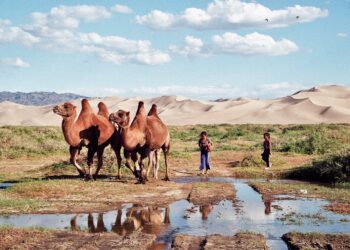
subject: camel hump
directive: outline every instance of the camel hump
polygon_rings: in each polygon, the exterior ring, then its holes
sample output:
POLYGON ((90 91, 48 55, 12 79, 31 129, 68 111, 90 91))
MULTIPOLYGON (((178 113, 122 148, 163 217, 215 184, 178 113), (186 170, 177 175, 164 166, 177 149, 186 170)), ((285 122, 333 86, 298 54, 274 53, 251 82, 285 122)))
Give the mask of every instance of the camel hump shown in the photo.
POLYGON ((136 114, 136 115, 144 113, 144 102, 142 101, 141 100, 138 104, 138 108, 136 114))
POLYGON ((81 103, 82 107, 82 112, 90 112, 92 113, 93 111, 91 106, 88 100, 86 99, 82 99, 81 103))
POLYGON ((98 115, 99 115, 103 116, 107 118, 109 118, 109 112, 107 107, 103 102, 99 102, 98 105, 98 110, 99 108, 98 115))
POLYGON ((157 113, 157 105, 155 104, 154 103, 149 111, 148 116, 156 115, 157 113))

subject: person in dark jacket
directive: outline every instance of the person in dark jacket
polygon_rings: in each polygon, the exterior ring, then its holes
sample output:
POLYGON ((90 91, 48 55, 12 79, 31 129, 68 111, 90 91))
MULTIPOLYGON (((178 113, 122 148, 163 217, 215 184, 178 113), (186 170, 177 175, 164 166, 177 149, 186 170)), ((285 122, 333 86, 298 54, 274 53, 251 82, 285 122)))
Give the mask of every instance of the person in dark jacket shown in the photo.
POLYGON ((266 169, 270 169, 272 167, 272 163, 270 161, 271 149, 271 145, 270 134, 268 133, 264 133, 264 139, 263 146, 264 150, 262 154, 262 158, 264 162, 265 160, 266 166, 265 170, 266 169))

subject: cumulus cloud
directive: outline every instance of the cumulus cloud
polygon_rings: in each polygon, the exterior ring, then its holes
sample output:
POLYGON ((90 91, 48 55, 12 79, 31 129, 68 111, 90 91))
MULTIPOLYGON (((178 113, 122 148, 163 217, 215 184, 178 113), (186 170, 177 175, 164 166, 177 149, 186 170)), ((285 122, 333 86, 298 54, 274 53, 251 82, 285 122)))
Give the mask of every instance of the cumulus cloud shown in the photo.
POLYGON ((263 54, 275 56, 280 55, 285 55, 289 54, 298 50, 298 46, 293 42, 286 39, 282 39, 278 41, 274 40, 272 37, 255 32, 244 36, 241 36, 235 33, 227 32, 222 35, 217 35, 213 36, 212 41, 214 45, 214 49, 220 53, 228 53, 248 55, 252 55, 263 54))
POLYGON ((31 13, 32 23, 33 26, 45 26, 55 28, 64 28, 71 29, 78 28, 80 21, 90 22, 94 22, 102 20, 111 17, 112 15, 104 6, 84 5, 77 5, 75 6, 61 6, 52 8, 48 13, 37 12, 31 13))
POLYGON ((80 53, 91 54, 103 61, 117 64, 130 62, 151 65, 162 64, 170 61, 171 59, 168 53, 152 48, 151 42, 147 40, 133 40, 118 36, 103 36, 94 32, 87 33, 79 32, 79 27, 81 22, 96 22, 111 17, 111 12, 103 6, 87 5, 78 5, 76 6, 63 6, 55 7, 46 13, 36 12, 31 14, 32 22, 24 25, 13 25, 9 20, 0 20, 0 43, 18 43, 28 45, 34 45, 38 47, 56 51, 62 51, 70 53, 80 53))
POLYGON ((125 5, 120 5, 118 4, 114 6, 111 9, 111 11, 118 13, 127 14, 131 14, 133 12, 132 9, 125 5))
POLYGON ((179 46, 173 45, 169 46, 169 50, 171 53, 183 55, 189 57, 204 55, 205 52, 203 50, 204 44, 202 40, 198 38, 196 38, 192 36, 186 36, 185 39, 185 45, 183 46, 179 46))
POLYGON ((7 20, 1 20, 0 18, 0 44, 3 43, 19 43, 25 45, 31 45, 40 41, 40 38, 34 36, 28 32, 24 31, 22 28, 18 27, 12 25, 11 21, 7 20))
POLYGON ((200 30, 217 29, 236 29, 249 27, 258 28, 269 28, 286 27, 293 24, 310 22, 316 19, 328 16, 328 11, 312 6, 304 6, 298 5, 286 7, 287 8, 273 10, 261 4, 254 2, 245 2, 238 0, 215 0, 208 4, 207 9, 193 8, 188 8, 181 12, 176 14, 165 12, 158 10, 154 10, 144 15, 140 15, 136 16, 136 22, 154 29, 166 29, 176 27, 183 27, 192 28, 200 30))
POLYGON ((16 58, 8 58, 0 59, 0 64, 5 65, 11 66, 17 68, 25 68, 30 67, 30 64, 22 60, 22 59, 18 57, 16 58))
POLYGON ((185 44, 181 47, 174 45, 169 46, 169 51, 172 53, 188 56, 200 56, 205 55, 205 56, 217 54, 226 54, 249 55, 266 55, 275 56, 286 55, 297 51, 298 47, 295 43, 287 39, 275 40, 270 36, 261 34, 256 32, 242 36, 235 33, 227 32, 221 35, 214 35, 211 40, 211 43, 205 45, 202 40, 188 35, 185 39, 185 44))

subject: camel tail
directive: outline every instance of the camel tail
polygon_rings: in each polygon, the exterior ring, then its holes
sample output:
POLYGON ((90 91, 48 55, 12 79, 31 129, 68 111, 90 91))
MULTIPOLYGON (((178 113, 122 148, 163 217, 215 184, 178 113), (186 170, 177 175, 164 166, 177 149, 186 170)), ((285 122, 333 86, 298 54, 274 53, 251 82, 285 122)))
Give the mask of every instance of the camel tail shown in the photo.
POLYGON ((91 106, 88 100, 86 99, 82 99, 81 103, 82 107, 82 112, 90 112, 92 113, 93 111, 91 106))
POLYGON ((109 112, 107 107, 103 102, 99 102, 98 105, 98 115, 104 116, 105 118, 109 119, 109 112))

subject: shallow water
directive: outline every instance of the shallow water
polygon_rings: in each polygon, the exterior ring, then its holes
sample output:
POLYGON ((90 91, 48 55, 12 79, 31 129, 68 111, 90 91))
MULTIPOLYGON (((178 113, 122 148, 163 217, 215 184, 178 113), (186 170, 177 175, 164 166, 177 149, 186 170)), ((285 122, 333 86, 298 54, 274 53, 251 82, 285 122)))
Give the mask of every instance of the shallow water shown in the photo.
POLYGON ((0 189, 5 189, 14 185, 16 183, 10 183, 2 182, 4 183, 0 183, 0 189))
MULTIPOLYGON (((279 196, 277 200, 263 202, 260 194, 255 191, 247 184, 246 180, 230 178, 209 178, 183 177, 175 179, 176 182, 186 183, 200 181, 225 182, 232 183, 237 191, 238 203, 226 200, 221 201, 218 205, 209 204, 199 207, 192 204, 186 200, 177 201, 166 207, 161 208, 144 206, 135 204, 123 204, 121 209, 104 213, 76 214, 22 215, 0 216, 0 224, 18 227, 41 227, 54 229, 87 230, 93 233, 97 232, 112 231, 121 235, 127 235, 137 230, 158 235, 155 244, 162 245, 165 249, 170 248, 173 237, 177 234, 203 235, 220 234, 229 236, 245 230, 262 234, 266 237, 268 246, 272 249, 288 249, 281 237, 284 233, 292 231, 332 233, 350 233, 350 215, 341 215, 326 211, 321 207, 329 203, 323 200, 317 199, 298 198, 287 196, 279 196)), ((278 180, 282 182, 292 182, 290 181, 278 180)))

